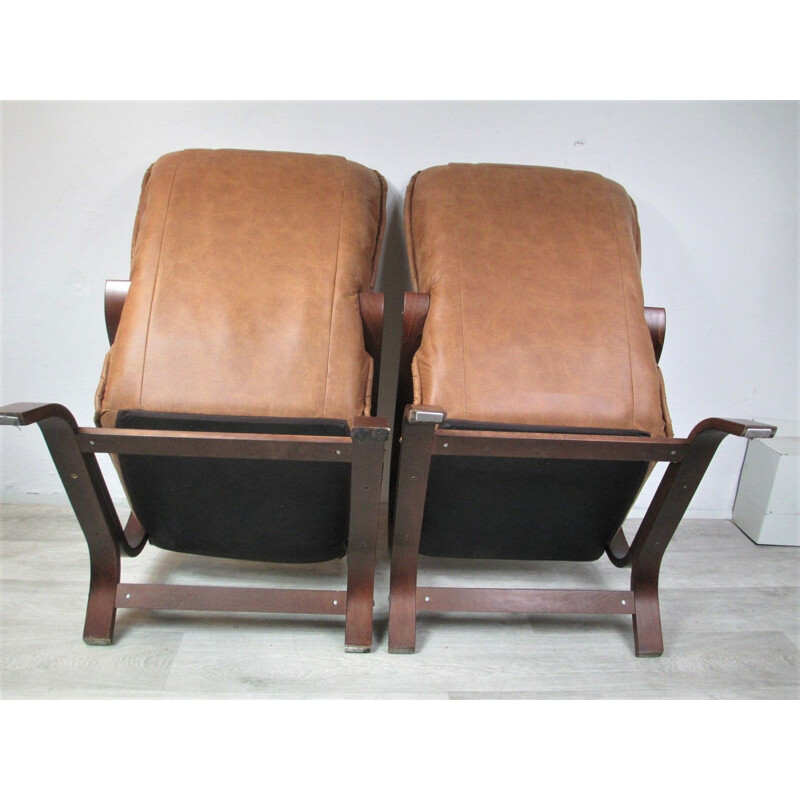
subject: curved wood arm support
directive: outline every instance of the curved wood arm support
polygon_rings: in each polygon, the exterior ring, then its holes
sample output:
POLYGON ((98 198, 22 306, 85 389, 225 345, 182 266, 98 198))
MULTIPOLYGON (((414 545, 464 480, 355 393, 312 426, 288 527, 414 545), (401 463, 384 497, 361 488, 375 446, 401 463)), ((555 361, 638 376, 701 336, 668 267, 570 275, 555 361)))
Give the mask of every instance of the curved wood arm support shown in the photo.
POLYGON ((747 420, 724 418, 707 418, 696 425, 689 435, 688 439, 690 443, 697 436, 706 431, 713 430, 726 435, 732 435, 750 439, 761 438, 772 438, 778 430, 776 426, 751 420, 747 420))
POLYGON ((381 354, 384 319, 384 294, 372 292, 359 292, 359 305, 365 341, 365 348, 372 358, 379 362, 381 354))
POLYGON ((121 543, 123 548, 124 554, 130 557, 135 557, 143 550, 148 540, 148 534, 141 523, 135 515, 131 512, 123 530, 123 538, 121 543))
POLYGON ((130 288, 130 280, 107 280, 105 286, 105 316, 106 326, 109 343, 113 345, 120 320, 123 307, 130 288))
POLYGON ((377 412, 378 392, 381 362, 384 322, 384 294, 372 292, 359 292, 359 306, 366 350, 373 360, 373 371, 370 410, 373 414, 377 412))
POLYGON ((658 363, 662 352, 665 338, 666 320, 666 312, 664 308, 656 307, 644 307, 645 320, 649 330, 651 339, 653 345, 656 363, 658 363))
POLYGON ((0 408, 0 423, 21 425, 38 424, 88 545, 90 556, 90 587, 83 641, 92 644, 111 644, 116 610, 115 596, 120 577, 120 547, 128 552, 129 548, 94 454, 81 452, 76 436, 77 426, 73 415, 63 406, 56 404, 19 403, 0 408))
MULTIPOLYGON (((680 521, 719 444, 725 436, 732 435, 750 439, 759 438, 772 438, 778 430, 775 426, 755 421, 723 418, 707 418, 696 425, 686 440, 689 446, 686 456, 679 462, 670 465, 633 543, 629 547, 621 528, 606 548, 610 561, 619 567, 630 566, 636 552, 655 552, 644 543, 647 539, 652 538, 650 531, 662 507, 672 505, 678 495, 682 495, 681 512, 671 512, 676 517, 675 528, 680 521), (651 514, 653 510, 652 522, 645 524, 651 514)), ((665 539, 662 535, 655 543, 660 549, 659 562, 674 532, 674 528, 665 539)))
POLYGON ((412 358, 420 345, 425 322, 430 306, 430 297, 427 293, 411 292, 404 292, 404 299, 401 355, 400 364, 401 370, 410 372, 412 358))
POLYGON ((630 554, 630 546, 626 538, 622 528, 620 528, 605 548, 609 560, 617 567, 624 567, 628 565, 630 554))
POLYGON ((71 501, 76 472, 64 466, 65 461, 74 461, 80 455, 86 466, 88 483, 97 500, 106 510, 103 515, 108 519, 111 532, 117 540, 126 556, 135 556, 143 549, 147 536, 137 519, 132 515, 123 531, 94 455, 82 453, 74 436, 80 431, 72 413, 64 405, 49 403, 16 403, 0 408, 0 424, 23 426, 38 423, 71 501))
POLYGON ((74 417, 68 409, 60 404, 48 403, 14 403, 0 408, 0 425, 8 425, 25 426, 36 423, 40 423, 50 418, 60 419, 68 425, 72 431, 77 431, 78 427, 74 417))
POLYGON ((728 434, 750 438, 774 437, 776 427, 761 423, 744 420, 710 418, 698 423, 688 438, 689 449, 681 461, 669 464, 628 552, 621 561, 632 566, 631 587, 635 596, 634 633, 637 655, 659 655, 663 650, 658 602, 658 584, 660 567, 664 554, 720 443, 728 434))
POLYGON ((398 387, 396 413, 396 426, 398 434, 402 419, 402 410, 406 404, 412 402, 414 397, 412 373, 412 360, 421 343, 424 325, 430 306, 430 297, 427 293, 405 292, 403 303, 402 332, 399 365, 398 387))

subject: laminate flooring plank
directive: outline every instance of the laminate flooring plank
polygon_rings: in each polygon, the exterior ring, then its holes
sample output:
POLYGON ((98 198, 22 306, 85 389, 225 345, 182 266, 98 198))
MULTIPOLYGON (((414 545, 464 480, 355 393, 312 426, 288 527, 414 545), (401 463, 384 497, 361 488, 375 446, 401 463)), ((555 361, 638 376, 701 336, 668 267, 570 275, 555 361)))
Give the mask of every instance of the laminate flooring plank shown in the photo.
POLYGON ((666 640, 673 636, 687 632, 699 631, 720 632, 739 632, 749 630, 781 630, 796 644, 800 631, 800 588, 789 586, 752 586, 736 588, 665 589, 660 592, 662 624, 666 640))
POLYGON ((177 631, 141 629, 127 639, 112 646, 87 646, 82 641, 81 630, 64 629, 60 626, 42 627, 31 630, 20 627, 3 629, 0 663, 0 695, 4 698, 57 698, 71 696, 91 697, 103 695, 134 696, 140 691, 148 692, 162 689, 178 650, 183 633, 177 631))
MULTIPOLYGON (((5 698, 43 697, 439 699, 636 698, 799 698, 800 670, 800 548, 756 546, 727 520, 685 520, 665 557, 661 583, 665 652, 659 659, 635 659, 630 618, 620 616, 566 615, 420 614, 417 653, 409 656, 387 654, 388 559, 384 518, 379 536, 373 653, 345 654, 343 617, 119 610, 114 646, 88 648, 81 639, 88 586, 88 556, 85 542, 69 508, 54 506, 0 506, 0 695, 5 698)), ((275 565, 188 556, 147 547, 138 559, 123 559, 123 581, 344 589, 346 561, 313 565, 275 565)), ((558 588, 628 588, 628 574, 603 560, 588 564, 473 561, 422 558, 420 584, 558 588)))
POLYGON ((83 629, 88 593, 88 573, 82 582, 54 580, 33 581, 27 580, 0 580, 0 633, 17 627, 32 628, 43 626, 71 630, 80 637, 83 629))
POLYGON ((263 694, 300 693, 321 697, 333 692, 397 693, 436 692, 537 691, 555 696, 577 692, 586 697, 796 697, 800 674, 800 651, 782 632, 694 633, 678 636, 671 644, 668 657, 657 659, 635 659, 630 646, 611 630, 581 629, 581 623, 549 621, 546 632, 534 632, 520 620, 459 619, 438 631, 418 654, 392 657, 384 651, 360 656, 341 653, 341 637, 314 625, 301 632, 294 628, 239 632, 235 664, 224 653, 209 632, 186 633, 166 686, 180 692, 237 692, 248 688, 263 694))

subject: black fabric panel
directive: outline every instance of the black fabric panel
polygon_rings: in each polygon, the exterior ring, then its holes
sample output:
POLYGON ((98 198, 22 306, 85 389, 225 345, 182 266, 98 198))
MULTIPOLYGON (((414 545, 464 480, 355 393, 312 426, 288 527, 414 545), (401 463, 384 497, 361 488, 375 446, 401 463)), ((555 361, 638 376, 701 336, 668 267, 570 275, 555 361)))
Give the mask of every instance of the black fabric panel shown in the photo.
MULTIPOLYGON (((432 458, 419 553, 430 556, 491 559, 595 561, 623 522, 641 488, 649 466, 647 462, 437 456, 432 458)), ((625 435, 646 435, 639 432, 579 429, 548 429, 541 427, 480 423, 452 420, 442 426, 449 429, 625 435)))
MULTIPOLYGON (((289 563, 309 563, 339 558, 345 555, 349 515, 350 463, 298 461, 269 461, 190 457, 121 455, 118 460, 133 510, 149 534, 149 542, 164 549, 218 557, 289 563)), ((347 436, 351 435, 346 421, 314 419, 255 418, 177 414, 126 410, 119 413, 116 426, 125 429, 347 436)))

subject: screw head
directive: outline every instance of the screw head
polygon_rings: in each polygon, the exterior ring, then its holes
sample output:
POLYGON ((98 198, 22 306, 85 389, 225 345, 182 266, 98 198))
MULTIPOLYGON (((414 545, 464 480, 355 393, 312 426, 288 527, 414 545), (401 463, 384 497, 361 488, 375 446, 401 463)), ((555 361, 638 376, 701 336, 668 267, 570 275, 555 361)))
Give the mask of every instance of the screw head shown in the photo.
POLYGON ((78 477, 79 476, 75 473, 72 473, 71 476, 72 479, 77 479, 78 477))

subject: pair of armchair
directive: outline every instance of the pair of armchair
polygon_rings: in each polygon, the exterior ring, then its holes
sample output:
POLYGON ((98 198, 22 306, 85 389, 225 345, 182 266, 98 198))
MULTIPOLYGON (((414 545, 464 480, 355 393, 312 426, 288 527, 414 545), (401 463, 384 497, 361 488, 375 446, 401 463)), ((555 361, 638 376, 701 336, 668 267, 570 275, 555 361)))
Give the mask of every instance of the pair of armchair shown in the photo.
POLYGON ((375 417, 383 328, 383 296, 374 291, 385 220, 386 182, 377 172, 339 157, 235 150, 190 150, 163 156, 146 173, 134 229, 130 280, 106 284, 106 321, 111 345, 96 396, 95 428, 81 428, 61 405, 21 403, 0 408, 0 424, 39 425, 88 544, 91 572, 84 638, 88 644, 111 644, 117 609, 132 608, 334 614, 345 616, 345 650, 364 653, 372 647, 374 581, 384 450, 394 433, 390 494, 390 653, 413 653, 417 613, 450 611, 626 614, 632 617, 636 655, 659 655, 663 650, 658 598, 660 560, 720 441, 728 434, 750 437, 774 436, 774 427, 747 421, 707 419, 682 440, 673 437, 658 361, 664 337, 665 312, 644 306, 640 276, 640 243, 635 206, 622 187, 596 174, 540 167, 456 164, 423 170, 414 177, 406 194, 405 225, 413 291, 405 294, 396 420, 375 417), (137 556, 148 542, 159 548, 213 557, 304 563, 347 557, 347 587, 339 591, 122 583, 121 556, 137 556), (418 555, 488 559, 593 561, 606 553, 614 565, 632 569, 629 591, 446 588, 417 586, 418 555), (655 462, 670 463, 632 543, 620 528, 655 462), (119 520, 95 458, 110 453, 133 511, 124 526, 119 520))

